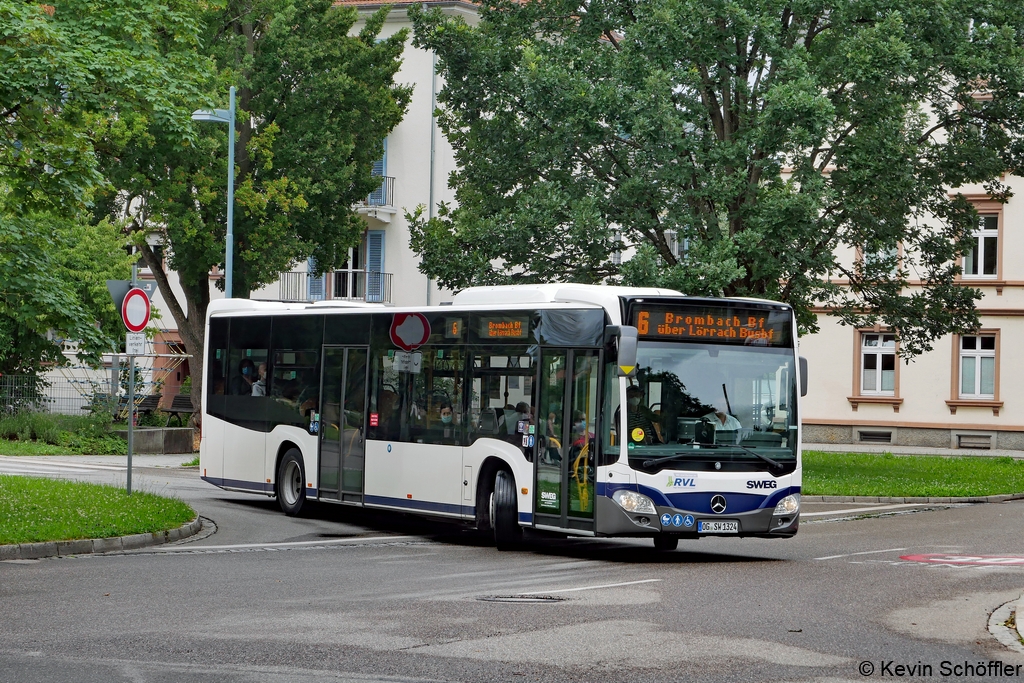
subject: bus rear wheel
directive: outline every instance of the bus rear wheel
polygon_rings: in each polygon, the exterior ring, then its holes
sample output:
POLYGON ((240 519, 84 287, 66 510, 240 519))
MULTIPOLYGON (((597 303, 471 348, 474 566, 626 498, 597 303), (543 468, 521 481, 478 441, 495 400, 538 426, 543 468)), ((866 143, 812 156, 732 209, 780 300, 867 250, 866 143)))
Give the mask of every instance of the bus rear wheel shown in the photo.
POLYGON ((279 505, 283 512, 290 516, 297 516, 301 511, 306 501, 304 481, 305 481, 304 472, 300 451, 293 447, 285 453, 280 462, 277 473, 276 486, 276 493, 279 505))
POLYGON ((678 546, 679 538, 675 536, 660 535, 653 537, 654 546, 657 550, 664 551, 671 551, 676 550, 678 546))
POLYGON ((518 507, 514 480, 512 474, 506 470, 500 470, 495 474, 494 488, 490 498, 490 516, 496 545, 499 550, 509 550, 518 547, 522 541, 522 530, 518 522, 518 507))

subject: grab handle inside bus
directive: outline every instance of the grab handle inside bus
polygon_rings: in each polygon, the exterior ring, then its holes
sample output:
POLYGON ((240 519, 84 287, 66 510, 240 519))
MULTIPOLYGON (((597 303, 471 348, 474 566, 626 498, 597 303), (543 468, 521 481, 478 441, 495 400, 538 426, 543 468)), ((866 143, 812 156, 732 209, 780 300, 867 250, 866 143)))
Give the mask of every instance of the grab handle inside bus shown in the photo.
POLYGON ((806 396, 808 389, 808 363, 806 358, 801 356, 799 359, 799 365, 801 389, 801 396, 806 396))
POLYGON ((622 377, 632 376, 636 373, 638 333, 636 326, 605 326, 605 340, 614 340, 616 346, 617 368, 617 376, 622 377))

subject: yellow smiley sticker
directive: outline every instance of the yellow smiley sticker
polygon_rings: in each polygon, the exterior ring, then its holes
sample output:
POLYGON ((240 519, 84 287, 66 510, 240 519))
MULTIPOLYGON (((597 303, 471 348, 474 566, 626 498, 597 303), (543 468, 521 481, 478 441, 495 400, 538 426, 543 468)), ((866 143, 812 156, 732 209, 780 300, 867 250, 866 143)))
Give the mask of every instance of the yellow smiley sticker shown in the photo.
POLYGON ((643 441, 645 437, 645 433, 643 429, 639 427, 637 427, 632 430, 631 434, 633 441, 643 441))

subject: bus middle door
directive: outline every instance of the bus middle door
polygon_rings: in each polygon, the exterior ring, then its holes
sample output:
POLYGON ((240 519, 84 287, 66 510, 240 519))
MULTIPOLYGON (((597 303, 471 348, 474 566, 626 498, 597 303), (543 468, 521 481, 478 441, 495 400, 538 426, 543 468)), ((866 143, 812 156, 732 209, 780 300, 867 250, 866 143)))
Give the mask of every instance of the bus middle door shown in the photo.
POLYGON ((324 347, 321 395, 323 397, 320 428, 319 481, 320 498, 325 499, 357 503, 362 502, 365 441, 367 349, 358 347, 324 347))

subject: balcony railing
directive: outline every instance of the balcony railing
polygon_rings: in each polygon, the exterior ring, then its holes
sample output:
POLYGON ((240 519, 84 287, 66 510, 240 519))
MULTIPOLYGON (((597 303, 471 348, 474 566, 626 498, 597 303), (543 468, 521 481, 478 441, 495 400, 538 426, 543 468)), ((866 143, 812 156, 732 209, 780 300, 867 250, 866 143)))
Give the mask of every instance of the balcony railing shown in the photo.
POLYGON ((365 204, 369 206, 381 207, 394 205, 394 188, 395 178, 388 176, 382 176, 382 181, 380 187, 372 192, 366 199, 365 204))
POLYGON ((300 302, 327 300, 339 300, 362 301, 373 303, 391 303, 392 291, 392 274, 374 271, 352 270, 339 270, 326 273, 320 277, 314 277, 308 272, 285 272, 280 274, 280 297, 281 301, 300 302))

